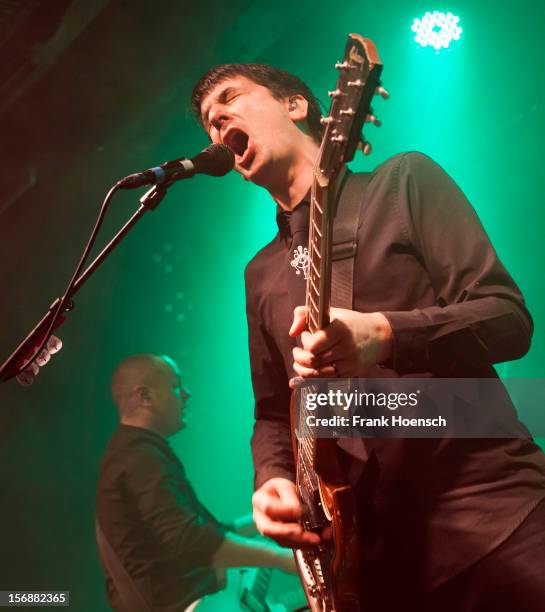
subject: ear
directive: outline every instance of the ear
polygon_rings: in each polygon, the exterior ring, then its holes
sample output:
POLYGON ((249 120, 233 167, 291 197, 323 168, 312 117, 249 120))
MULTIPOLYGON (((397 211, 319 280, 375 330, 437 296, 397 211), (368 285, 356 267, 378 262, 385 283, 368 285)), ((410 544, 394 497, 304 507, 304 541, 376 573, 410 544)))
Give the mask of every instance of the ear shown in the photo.
POLYGON ((307 118, 308 110, 308 101, 301 94, 297 94, 285 98, 285 102, 287 111, 292 121, 295 123, 305 120, 307 118))
POLYGON ((139 401, 143 402, 141 403, 146 403, 150 401, 151 397, 150 391, 149 387, 142 385, 140 385, 134 388, 134 392, 139 401))

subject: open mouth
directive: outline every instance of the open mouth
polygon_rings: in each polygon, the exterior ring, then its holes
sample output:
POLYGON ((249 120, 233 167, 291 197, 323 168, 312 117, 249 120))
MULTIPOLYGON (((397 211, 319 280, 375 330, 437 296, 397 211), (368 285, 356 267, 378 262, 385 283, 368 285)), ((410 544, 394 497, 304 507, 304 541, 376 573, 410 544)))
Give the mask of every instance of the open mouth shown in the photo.
POLYGON ((223 143, 230 147, 234 152, 236 156, 240 159, 244 156, 248 146, 248 142, 249 138, 247 134, 241 130, 237 128, 230 128, 227 132, 222 139, 223 143))

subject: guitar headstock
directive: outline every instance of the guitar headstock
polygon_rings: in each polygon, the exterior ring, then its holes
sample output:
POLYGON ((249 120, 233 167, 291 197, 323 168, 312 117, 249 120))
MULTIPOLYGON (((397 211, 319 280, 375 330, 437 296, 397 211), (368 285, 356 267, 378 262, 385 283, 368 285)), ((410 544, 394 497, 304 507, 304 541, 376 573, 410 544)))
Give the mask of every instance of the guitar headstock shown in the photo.
POLYGON ((75 306, 70 299, 63 311, 59 315, 58 308, 61 298, 57 298, 51 305, 48 311, 7 360, 0 365, 0 383, 14 377, 23 386, 30 386, 42 367, 49 362, 50 358, 62 348, 62 341, 56 336, 51 333, 61 326, 66 319, 66 313, 75 306))
POLYGON ((323 176, 328 177, 335 173, 345 164, 352 160, 358 147, 362 146, 365 154, 370 151, 369 143, 365 143, 362 133, 363 124, 368 120, 379 127, 380 123, 373 114, 371 107, 372 98, 377 93, 387 99, 388 93, 380 86, 380 77, 382 65, 375 46, 372 41, 357 34, 349 34, 343 60, 335 65, 340 73, 334 90, 328 93, 332 99, 329 115, 322 119, 325 129, 316 170, 323 176))
POLYGON ((41 367, 45 366, 50 360, 52 355, 58 352, 62 347, 62 342, 56 335, 51 335, 44 348, 35 358, 30 361, 27 359, 20 371, 16 376, 16 379, 21 386, 30 386, 39 372, 41 367))

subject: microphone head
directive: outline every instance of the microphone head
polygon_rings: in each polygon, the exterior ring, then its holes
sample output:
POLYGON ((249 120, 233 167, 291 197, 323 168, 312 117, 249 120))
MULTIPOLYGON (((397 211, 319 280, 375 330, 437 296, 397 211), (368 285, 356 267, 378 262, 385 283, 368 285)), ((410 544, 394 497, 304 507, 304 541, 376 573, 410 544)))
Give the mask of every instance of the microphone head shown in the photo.
POLYGON ((235 154, 231 148, 224 144, 211 144, 205 149, 191 160, 195 167, 195 173, 201 173, 213 176, 223 176, 233 169, 235 164, 235 154))

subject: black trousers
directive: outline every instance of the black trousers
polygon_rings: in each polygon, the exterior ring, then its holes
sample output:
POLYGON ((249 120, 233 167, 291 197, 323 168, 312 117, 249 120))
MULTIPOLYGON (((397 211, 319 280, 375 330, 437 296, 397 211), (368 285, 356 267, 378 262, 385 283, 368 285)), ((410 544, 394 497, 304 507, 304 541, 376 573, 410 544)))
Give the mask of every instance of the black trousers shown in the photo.
POLYGON ((369 612, 545 612, 545 500, 542 500, 517 529, 499 546, 483 558, 433 591, 417 594, 405 585, 388 583, 388 576, 383 574, 368 594, 369 598, 364 609, 369 612))

